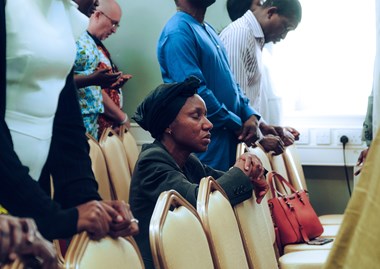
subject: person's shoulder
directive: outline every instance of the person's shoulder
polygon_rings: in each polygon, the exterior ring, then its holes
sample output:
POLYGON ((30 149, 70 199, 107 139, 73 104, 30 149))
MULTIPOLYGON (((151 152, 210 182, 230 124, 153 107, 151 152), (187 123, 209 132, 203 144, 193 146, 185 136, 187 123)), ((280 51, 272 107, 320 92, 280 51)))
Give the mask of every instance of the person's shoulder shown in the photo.
POLYGON ((170 155, 163 147, 159 142, 155 141, 155 142, 143 145, 141 151, 139 158, 140 159, 145 160, 149 160, 168 159, 168 158, 170 155))
POLYGON ((248 25, 245 21, 245 18, 243 17, 240 18, 232 22, 225 27, 222 31, 220 35, 222 36, 225 35, 229 35, 239 33, 249 33, 250 31, 250 29, 248 25))
POLYGON ((163 32, 167 34, 171 34, 181 32, 188 30, 191 30, 195 25, 195 20, 189 15, 183 12, 178 12, 170 18, 164 27, 163 32))
POLYGON ((76 42, 78 46, 79 45, 85 43, 92 43, 93 41, 93 40, 90 35, 89 35, 87 31, 84 31, 79 37, 76 42))

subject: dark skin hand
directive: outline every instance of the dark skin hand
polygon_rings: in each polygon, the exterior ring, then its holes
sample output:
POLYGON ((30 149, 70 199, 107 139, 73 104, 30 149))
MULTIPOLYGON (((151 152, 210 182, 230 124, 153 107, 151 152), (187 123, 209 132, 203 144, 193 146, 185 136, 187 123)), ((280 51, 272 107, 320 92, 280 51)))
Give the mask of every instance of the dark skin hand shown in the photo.
POLYGON ((102 88, 108 88, 115 83, 116 83, 121 76, 122 72, 110 73, 111 69, 108 67, 104 68, 99 68, 95 70, 92 74, 88 75, 80 75, 78 74, 74 76, 75 81, 77 88, 81 88, 94 85, 99 86, 102 88))
POLYGON ((255 115, 253 115, 245 121, 241 130, 236 133, 238 136, 239 141, 245 142, 248 145, 250 145, 255 142, 259 138, 258 131, 258 121, 255 115))
POLYGON ((28 264, 33 261, 33 265, 37 263, 38 267, 26 267, 29 268, 58 269, 58 265, 55 250, 52 244, 48 241, 44 239, 38 231, 34 220, 26 218, 18 218, 10 216, 2 215, 0 217, 0 263, 5 262, 11 262, 19 258, 26 264, 28 264))
POLYGON ((365 149, 360 153, 357 163, 356 164, 357 167, 358 165, 359 169, 355 171, 354 175, 357 176, 361 173, 362 168, 365 162, 370 148, 369 147, 365 149))
POLYGON ((121 75, 120 75, 117 81, 110 86, 110 88, 117 89, 122 87, 128 80, 132 78, 132 75, 128 74, 123 74, 121 75))
POLYGON ((139 231, 138 221, 135 220, 128 204, 123 201, 102 201, 110 206, 118 212, 118 215, 113 220, 110 224, 110 228, 109 235, 114 238, 116 238, 120 236, 124 237, 138 235, 139 231))
POLYGON ((97 85, 103 88, 107 88, 112 86, 112 85, 118 81, 121 76, 122 73, 120 72, 112 73, 110 72, 110 68, 100 68, 102 69, 98 69, 92 74, 93 78, 94 85, 97 85))
POLYGON ((285 149, 285 147, 284 143, 279 136, 275 136, 270 134, 265 136, 261 139, 258 141, 263 148, 264 148, 265 152, 273 152, 274 155, 279 155, 283 153, 285 149))
POLYGON ((269 134, 277 136, 279 136, 283 142, 285 146, 288 146, 294 144, 295 140, 298 140, 299 138, 300 133, 295 129, 291 127, 285 127, 270 125, 265 124, 267 123, 261 122, 260 124, 260 128, 261 132, 265 135, 269 135, 269 134))
POLYGON ((268 191, 270 186, 266 182, 264 174, 265 170, 259 158, 251 153, 246 152, 239 157, 235 164, 235 167, 239 167, 249 177, 251 182, 253 185, 256 197, 256 201, 259 205, 268 191))

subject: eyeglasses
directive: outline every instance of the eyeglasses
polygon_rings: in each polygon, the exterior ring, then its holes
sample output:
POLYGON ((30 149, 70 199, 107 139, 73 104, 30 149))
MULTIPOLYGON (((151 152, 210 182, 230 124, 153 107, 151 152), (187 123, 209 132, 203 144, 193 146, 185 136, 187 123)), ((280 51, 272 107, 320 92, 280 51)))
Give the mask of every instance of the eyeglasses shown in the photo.
POLYGON ((114 20, 107 15, 102 11, 98 11, 107 18, 109 19, 112 24, 112 27, 115 28, 116 28, 120 27, 119 22, 114 20))

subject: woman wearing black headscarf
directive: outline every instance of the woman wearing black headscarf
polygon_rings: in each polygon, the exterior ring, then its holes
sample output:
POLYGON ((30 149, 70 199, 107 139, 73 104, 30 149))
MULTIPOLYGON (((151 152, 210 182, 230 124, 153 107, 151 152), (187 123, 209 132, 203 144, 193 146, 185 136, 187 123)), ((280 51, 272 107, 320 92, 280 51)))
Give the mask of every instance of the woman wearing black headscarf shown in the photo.
POLYGON ((139 220, 140 234, 135 237, 140 249, 147 269, 153 267, 149 241, 149 224, 157 199, 162 192, 173 189, 178 192, 195 207, 198 191, 198 185, 201 179, 206 176, 211 176, 215 178, 227 194, 232 205, 235 205, 251 197, 254 187, 259 203, 265 194, 267 189, 266 183, 263 179, 264 170, 258 158, 247 153, 241 156, 228 172, 217 171, 201 163, 192 153, 206 151, 211 138, 210 131, 213 126, 206 116, 206 106, 201 97, 196 93, 200 82, 196 77, 191 77, 180 83, 162 84, 150 93, 139 106, 133 119, 144 129, 150 132, 155 141, 150 144, 144 144, 133 174, 131 186, 130 201, 131 208, 135 216, 139 220))

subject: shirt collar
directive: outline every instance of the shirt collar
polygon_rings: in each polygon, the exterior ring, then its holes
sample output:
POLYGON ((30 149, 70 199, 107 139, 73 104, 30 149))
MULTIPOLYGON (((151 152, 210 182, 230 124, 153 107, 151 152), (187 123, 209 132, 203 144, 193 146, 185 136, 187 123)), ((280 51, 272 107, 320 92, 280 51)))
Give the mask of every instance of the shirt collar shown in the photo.
POLYGON ((259 23, 251 10, 248 10, 243 16, 242 18, 245 20, 252 31, 256 39, 261 40, 263 45, 264 45, 265 41, 264 34, 262 29, 259 23))

